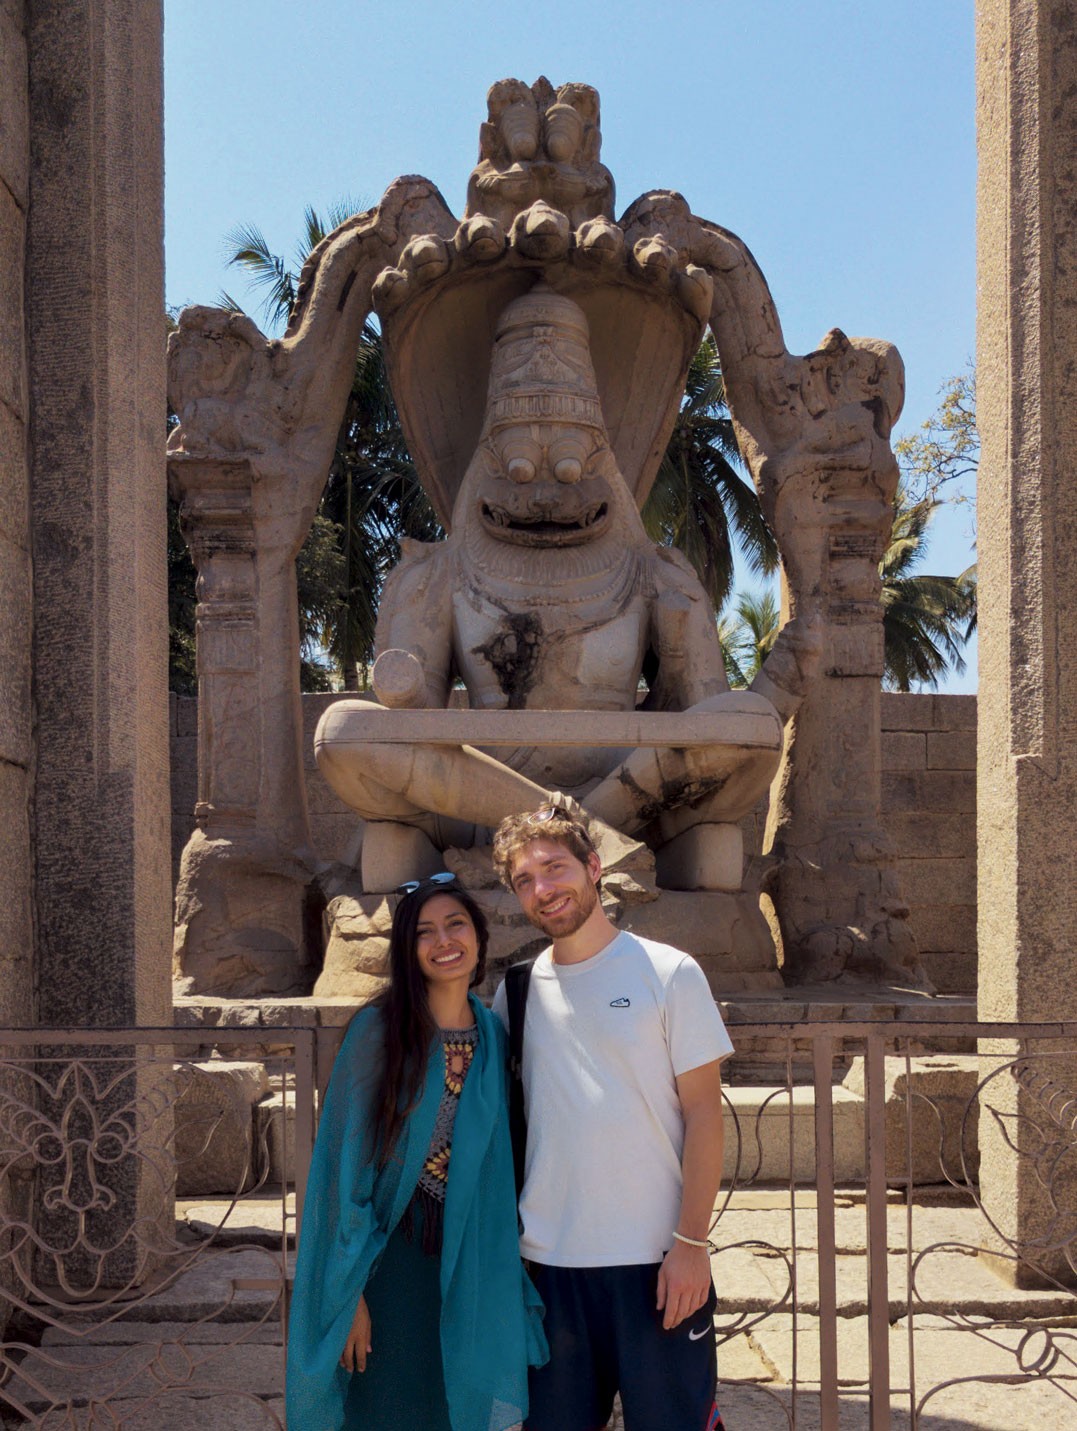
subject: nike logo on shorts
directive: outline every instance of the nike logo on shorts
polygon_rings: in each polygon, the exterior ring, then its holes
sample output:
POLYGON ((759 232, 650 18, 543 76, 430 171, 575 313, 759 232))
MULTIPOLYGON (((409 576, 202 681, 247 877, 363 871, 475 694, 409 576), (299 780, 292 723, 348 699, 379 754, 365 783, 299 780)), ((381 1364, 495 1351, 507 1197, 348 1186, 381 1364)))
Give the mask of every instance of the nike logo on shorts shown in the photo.
POLYGON ((689 1331, 688 1335, 689 1341, 696 1341, 704 1337, 711 1329, 709 1324, 698 1331, 689 1331))
POLYGON ((630 1007, 630 999, 623 996, 611 1001, 609 1006, 612 1008, 626 1008, 630 1007))

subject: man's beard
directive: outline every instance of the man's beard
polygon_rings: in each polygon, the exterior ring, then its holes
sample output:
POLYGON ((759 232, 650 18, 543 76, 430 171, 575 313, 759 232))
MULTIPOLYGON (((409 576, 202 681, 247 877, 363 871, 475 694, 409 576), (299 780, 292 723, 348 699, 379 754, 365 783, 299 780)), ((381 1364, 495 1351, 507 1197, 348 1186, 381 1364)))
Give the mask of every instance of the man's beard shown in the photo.
POLYGON ((548 918, 537 912, 530 921, 551 939, 566 938, 576 933, 585 923, 599 902, 599 897, 596 885, 589 880, 577 899, 573 901, 564 912, 556 916, 548 918))

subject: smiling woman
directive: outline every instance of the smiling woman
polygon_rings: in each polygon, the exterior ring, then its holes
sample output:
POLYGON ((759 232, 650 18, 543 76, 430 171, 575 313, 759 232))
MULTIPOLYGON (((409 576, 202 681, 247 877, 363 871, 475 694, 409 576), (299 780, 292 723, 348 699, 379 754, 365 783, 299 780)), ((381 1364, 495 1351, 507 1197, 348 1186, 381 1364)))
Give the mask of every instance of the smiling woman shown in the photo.
POLYGON ((390 938, 390 987, 380 1006, 363 1010, 352 1023, 338 1057, 319 1128, 305 1210, 290 1325, 287 1401, 289 1423, 302 1428, 346 1427, 371 1431, 400 1425, 502 1431, 527 1415, 526 1369, 546 1356, 536 1296, 520 1262, 507 1112, 504 1037, 500 1024, 469 991, 484 978, 488 932, 484 915, 470 895, 447 873, 403 886, 390 938))

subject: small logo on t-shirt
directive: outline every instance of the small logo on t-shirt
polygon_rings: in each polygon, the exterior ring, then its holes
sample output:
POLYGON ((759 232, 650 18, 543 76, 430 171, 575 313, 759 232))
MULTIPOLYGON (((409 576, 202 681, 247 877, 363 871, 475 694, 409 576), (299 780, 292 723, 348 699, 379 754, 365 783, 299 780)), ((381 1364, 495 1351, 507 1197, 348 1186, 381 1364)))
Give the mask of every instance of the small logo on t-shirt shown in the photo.
POLYGON ((630 1007, 630 998, 621 996, 623 997, 612 1000, 609 1006, 612 1008, 626 1008, 630 1007))

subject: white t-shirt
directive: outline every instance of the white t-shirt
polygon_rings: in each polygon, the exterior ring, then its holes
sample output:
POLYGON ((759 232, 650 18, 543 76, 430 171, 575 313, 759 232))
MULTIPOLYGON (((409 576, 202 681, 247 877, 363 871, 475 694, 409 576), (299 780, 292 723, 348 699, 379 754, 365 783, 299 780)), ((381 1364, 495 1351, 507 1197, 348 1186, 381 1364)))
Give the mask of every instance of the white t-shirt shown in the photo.
MULTIPOLYGON (((675 1081, 683 1073, 727 1056, 733 1048, 702 970, 689 954, 622 931, 600 953, 578 964, 558 965, 546 949, 533 965, 524 1028, 523 1081, 528 1130, 524 1188, 520 1200, 522 1256, 542 1264, 569 1267, 611 1266, 659 1262, 667 1251, 681 1210, 683 1122, 675 1081)), ((508 1026, 504 983, 494 998, 493 1009, 508 1026)))

